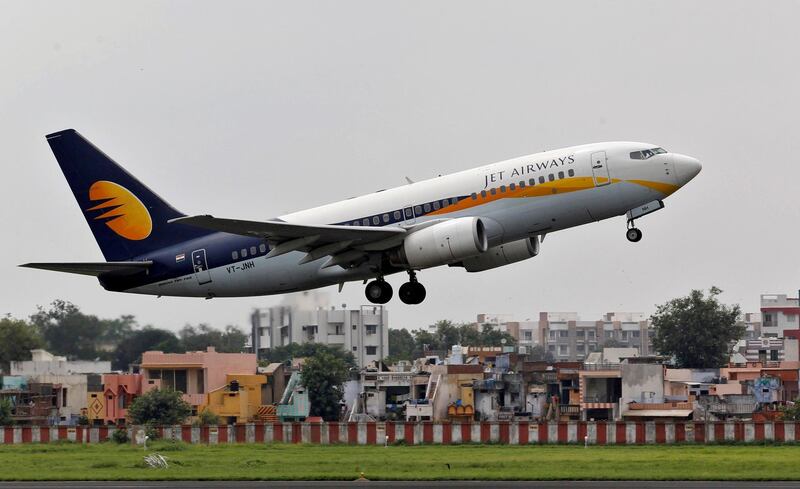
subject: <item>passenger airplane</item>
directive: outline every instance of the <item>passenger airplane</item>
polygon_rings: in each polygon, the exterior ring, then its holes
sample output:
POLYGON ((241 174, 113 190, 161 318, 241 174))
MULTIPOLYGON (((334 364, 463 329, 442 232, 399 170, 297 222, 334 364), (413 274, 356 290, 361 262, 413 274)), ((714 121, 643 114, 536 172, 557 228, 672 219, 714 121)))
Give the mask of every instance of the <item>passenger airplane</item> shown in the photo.
POLYGON ((400 299, 407 304, 421 304, 427 293, 416 277, 416 271, 443 265, 479 272, 535 257, 546 234, 624 214, 628 221, 627 240, 637 243, 643 234, 634 225, 634 220, 664 207, 663 200, 699 174, 702 165, 695 158, 668 152, 651 144, 619 142, 589 144, 539 153, 381 191, 263 221, 251 221, 181 214, 74 130, 70 129, 47 135, 48 142, 107 261, 92 263, 30 263, 21 266, 95 276, 106 290, 162 296, 233 297, 289 293, 348 282, 364 280, 367 300, 384 305, 394 294, 384 276, 407 271, 410 280, 399 288, 400 299))

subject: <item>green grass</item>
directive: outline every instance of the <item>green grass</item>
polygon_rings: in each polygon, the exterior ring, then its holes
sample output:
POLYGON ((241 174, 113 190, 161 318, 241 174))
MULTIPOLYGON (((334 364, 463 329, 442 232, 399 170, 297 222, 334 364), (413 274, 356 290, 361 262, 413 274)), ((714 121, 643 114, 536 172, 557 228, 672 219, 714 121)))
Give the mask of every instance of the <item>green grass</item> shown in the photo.
POLYGON ((110 443, 83 445, 65 443, 0 446, 0 480, 96 480, 173 479, 200 480, 218 479, 329 480, 353 480, 362 472, 371 480, 513 479, 612 479, 661 480, 678 479, 715 480, 800 480, 800 446, 781 445, 681 446, 618 446, 584 448, 580 446, 513 446, 483 445, 443 446, 393 446, 387 447, 292 445, 244 445, 192 446, 179 443, 156 442, 145 452, 140 448, 110 443), (151 469, 144 464, 143 455, 155 452, 167 456, 170 463, 169 469, 151 469))

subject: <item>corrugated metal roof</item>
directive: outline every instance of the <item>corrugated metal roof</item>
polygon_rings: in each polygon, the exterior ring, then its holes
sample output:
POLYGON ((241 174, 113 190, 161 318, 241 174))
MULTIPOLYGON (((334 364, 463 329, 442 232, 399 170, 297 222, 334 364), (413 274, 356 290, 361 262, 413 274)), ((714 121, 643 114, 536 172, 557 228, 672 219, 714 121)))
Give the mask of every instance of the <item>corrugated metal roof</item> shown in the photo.
POLYGON ((672 410, 630 410, 622 414, 623 416, 632 417, 687 417, 692 414, 692 409, 676 409, 672 410))

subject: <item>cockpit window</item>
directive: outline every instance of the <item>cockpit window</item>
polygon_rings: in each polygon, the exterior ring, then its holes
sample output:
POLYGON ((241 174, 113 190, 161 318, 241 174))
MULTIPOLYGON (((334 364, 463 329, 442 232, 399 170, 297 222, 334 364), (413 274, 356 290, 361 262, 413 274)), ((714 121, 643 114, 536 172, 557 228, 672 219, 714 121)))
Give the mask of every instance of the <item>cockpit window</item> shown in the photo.
POLYGON ((668 152, 664 149, 659 147, 655 147, 657 148, 648 149, 640 151, 630 152, 630 159, 644 160, 648 159, 657 154, 663 154, 668 152))

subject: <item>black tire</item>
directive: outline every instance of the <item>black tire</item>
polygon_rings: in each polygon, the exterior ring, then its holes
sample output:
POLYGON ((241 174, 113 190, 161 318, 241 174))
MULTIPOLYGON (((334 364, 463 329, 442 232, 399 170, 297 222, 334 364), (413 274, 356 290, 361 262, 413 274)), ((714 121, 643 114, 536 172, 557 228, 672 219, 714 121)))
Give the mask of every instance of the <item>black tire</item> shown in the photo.
POLYGON ((393 288, 389 283, 384 280, 378 280, 382 290, 382 295, 379 304, 385 304, 389 302, 393 296, 393 288))
POLYGON ((381 281, 375 280, 368 283, 365 289, 365 295, 368 301, 375 304, 382 304, 381 300, 382 300, 385 292, 383 287, 381 281))
POLYGON ((626 234, 626 238, 631 242, 639 242, 642 238, 642 232, 637 228, 631 228, 627 230, 626 234))
POLYGON ((399 296, 402 302, 409 305, 416 305, 422 303, 426 296, 426 291, 424 286, 418 282, 407 282, 402 285, 399 290, 399 296))
POLYGON ((415 300, 414 304, 419 304, 423 302, 426 297, 426 289, 422 284, 418 282, 414 282, 415 296, 415 300))

